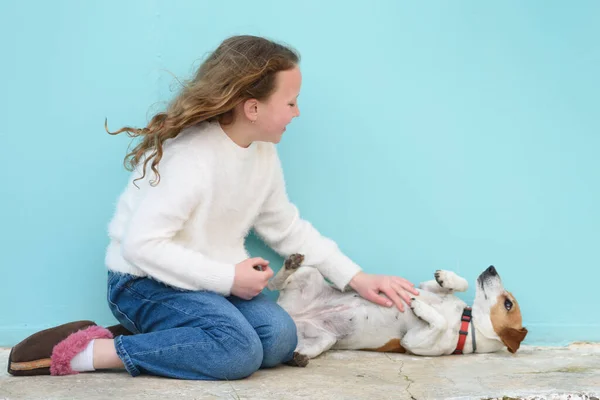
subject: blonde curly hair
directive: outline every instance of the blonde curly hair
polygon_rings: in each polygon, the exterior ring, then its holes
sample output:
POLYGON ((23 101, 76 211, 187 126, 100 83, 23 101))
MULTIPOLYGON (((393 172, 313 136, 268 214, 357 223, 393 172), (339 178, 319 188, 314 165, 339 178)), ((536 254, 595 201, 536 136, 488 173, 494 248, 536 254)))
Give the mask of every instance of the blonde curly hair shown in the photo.
POLYGON ((228 37, 207 58, 198 69, 193 79, 184 85, 178 94, 170 103, 165 111, 155 114, 145 128, 124 127, 114 132, 110 132, 105 119, 105 130, 113 136, 126 131, 131 138, 141 137, 141 141, 125 156, 124 167, 132 172, 144 157, 143 175, 135 180, 144 179, 149 161, 157 180, 150 181, 151 185, 156 185, 160 180, 158 166, 163 154, 163 144, 167 139, 174 138, 185 128, 205 121, 218 121, 223 124, 231 123, 234 109, 237 105, 249 99, 266 100, 274 92, 276 73, 294 68, 298 65, 300 58, 299 54, 290 48, 265 38, 247 35, 228 37))

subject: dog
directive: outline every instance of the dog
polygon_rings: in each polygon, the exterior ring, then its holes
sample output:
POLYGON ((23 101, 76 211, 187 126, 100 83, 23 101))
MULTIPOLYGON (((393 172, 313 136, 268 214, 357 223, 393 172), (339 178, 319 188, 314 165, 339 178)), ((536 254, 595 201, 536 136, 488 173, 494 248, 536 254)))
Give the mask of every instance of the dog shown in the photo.
POLYGON ((268 284, 269 290, 279 290, 278 304, 289 313, 297 326, 298 344, 290 365, 304 367, 309 361, 330 349, 360 350, 405 353, 422 356, 440 356, 454 354, 487 353, 499 351, 506 346, 509 352, 516 353, 528 332, 522 325, 522 316, 518 302, 512 294, 505 290, 501 278, 493 265, 488 268, 477 277, 476 295, 472 308, 453 294, 468 290, 468 282, 453 272, 439 269, 434 274, 435 279, 421 283, 416 290, 420 293, 411 299, 410 307, 401 312, 395 307, 383 307, 362 298, 354 291, 340 291, 329 284, 315 267, 301 265, 304 259, 302 254, 294 254, 286 259, 283 266, 268 284))

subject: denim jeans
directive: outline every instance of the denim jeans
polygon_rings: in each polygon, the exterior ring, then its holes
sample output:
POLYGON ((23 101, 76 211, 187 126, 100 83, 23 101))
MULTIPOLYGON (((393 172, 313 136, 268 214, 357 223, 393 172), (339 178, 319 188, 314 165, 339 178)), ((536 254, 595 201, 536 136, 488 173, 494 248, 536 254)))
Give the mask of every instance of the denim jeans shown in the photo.
POLYGON ((135 335, 115 337, 116 351, 131 376, 146 374, 183 379, 208 380, 233 380, 247 377, 259 369, 272 367, 292 359, 297 343, 296 326, 289 314, 273 301, 262 294, 248 301, 233 296, 227 297, 211 292, 178 290, 152 279, 117 273, 108 272, 108 303, 113 314, 120 323, 135 335))

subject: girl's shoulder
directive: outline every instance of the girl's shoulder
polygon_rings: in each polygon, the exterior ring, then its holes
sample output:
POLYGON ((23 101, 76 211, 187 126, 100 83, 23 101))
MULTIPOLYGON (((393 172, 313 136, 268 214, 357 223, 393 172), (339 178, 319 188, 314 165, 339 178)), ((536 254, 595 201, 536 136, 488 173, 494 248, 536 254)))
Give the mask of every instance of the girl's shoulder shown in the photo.
POLYGON ((210 124, 203 122, 203 123, 185 128, 175 137, 167 140, 163 146, 165 151, 175 152, 178 154, 186 154, 196 156, 200 155, 205 156, 214 153, 214 148, 218 145, 214 139, 214 130, 210 124))
POLYGON ((210 140, 203 132, 207 128, 203 126, 193 126, 183 129, 176 137, 167 139, 163 144, 162 150, 162 156, 160 162, 159 169, 179 169, 184 168, 197 170, 209 168, 215 160, 215 152, 210 140))

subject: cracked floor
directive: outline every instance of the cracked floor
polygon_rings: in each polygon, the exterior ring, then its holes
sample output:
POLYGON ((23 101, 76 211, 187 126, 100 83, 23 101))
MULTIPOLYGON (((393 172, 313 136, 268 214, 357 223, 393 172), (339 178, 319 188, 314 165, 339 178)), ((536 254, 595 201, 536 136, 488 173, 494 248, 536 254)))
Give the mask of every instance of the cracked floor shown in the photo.
POLYGON ((440 357, 417 357, 399 354, 344 351, 332 351, 312 361, 307 368, 296 368, 284 366, 269 370, 261 370, 246 380, 226 382, 182 381, 145 376, 132 378, 123 372, 97 372, 65 377, 40 377, 18 378, 5 373, 9 349, 0 349, 0 400, 41 399, 57 400, 79 398, 88 400, 121 398, 150 400, 170 398, 187 399, 298 399, 302 398, 321 399, 487 399, 507 397, 517 398, 559 399, 571 394, 571 399, 591 399, 600 395, 600 345, 579 344, 555 348, 523 346, 515 356, 506 352, 490 354, 440 357))

